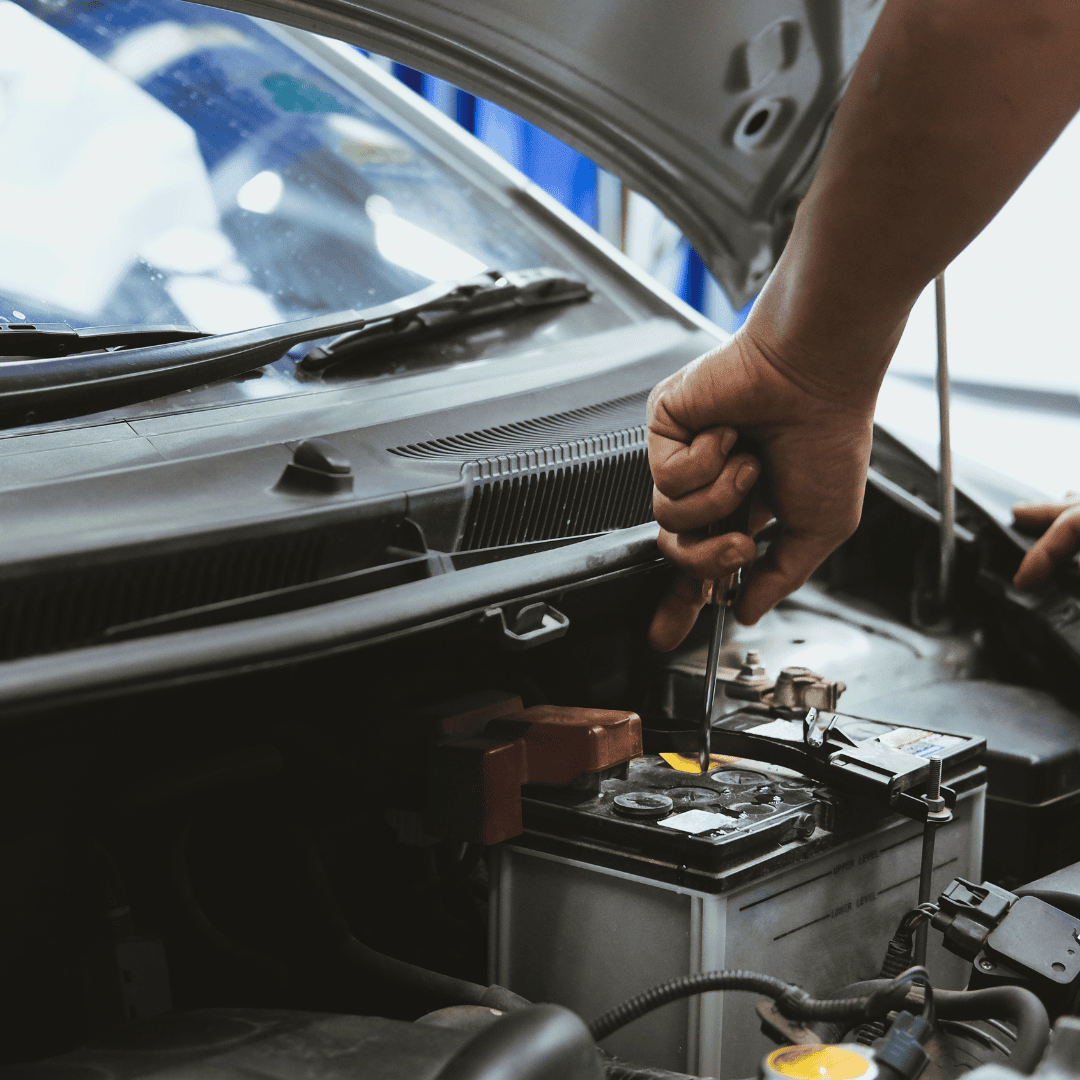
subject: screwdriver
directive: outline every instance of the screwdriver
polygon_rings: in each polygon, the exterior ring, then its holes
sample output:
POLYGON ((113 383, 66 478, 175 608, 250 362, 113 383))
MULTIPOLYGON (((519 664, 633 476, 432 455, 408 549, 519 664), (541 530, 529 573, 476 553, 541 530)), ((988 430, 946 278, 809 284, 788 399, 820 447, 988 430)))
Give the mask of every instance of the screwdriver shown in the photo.
MULTIPOLYGON (((738 568, 729 578, 715 580, 709 583, 709 594, 707 603, 711 609, 711 623, 705 675, 704 698, 699 730, 699 767, 702 774, 708 771, 711 761, 711 726, 725 617, 727 608, 734 600, 742 581, 742 569, 738 568)), ((709 527, 708 536, 719 536, 734 532, 749 533, 750 500, 748 496, 729 517, 709 527)))

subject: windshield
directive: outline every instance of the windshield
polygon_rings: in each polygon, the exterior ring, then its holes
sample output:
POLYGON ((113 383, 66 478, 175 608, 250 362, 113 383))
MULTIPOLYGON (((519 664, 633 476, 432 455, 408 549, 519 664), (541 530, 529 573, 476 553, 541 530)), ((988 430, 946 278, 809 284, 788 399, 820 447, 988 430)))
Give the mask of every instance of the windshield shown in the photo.
POLYGON ((0 320, 92 325, 181 323, 219 334, 314 314, 375 305, 415 291, 436 280, 467 277, 492 266, 505 271, 545 265, 564 269, 568 261, 517 209, 471 180, 386 116, 355 87, 348 87, 245 16, 172 0, 120 3, 91 0, 0 1, 0 206, 0 320))

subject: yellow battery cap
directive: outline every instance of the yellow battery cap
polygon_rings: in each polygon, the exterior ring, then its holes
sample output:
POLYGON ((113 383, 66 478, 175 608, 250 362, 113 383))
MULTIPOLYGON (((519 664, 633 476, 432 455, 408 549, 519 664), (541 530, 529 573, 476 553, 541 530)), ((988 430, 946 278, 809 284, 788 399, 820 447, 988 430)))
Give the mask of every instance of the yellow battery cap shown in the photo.
POLYGON ((876 1064, 865 1055, 872 1054, 870 1049, 852 1045, 809 1044, 784 1047, 768 1054, 762 1064, 762 1076, 768 1080, 875 1080, 879 1074, 876 1064))

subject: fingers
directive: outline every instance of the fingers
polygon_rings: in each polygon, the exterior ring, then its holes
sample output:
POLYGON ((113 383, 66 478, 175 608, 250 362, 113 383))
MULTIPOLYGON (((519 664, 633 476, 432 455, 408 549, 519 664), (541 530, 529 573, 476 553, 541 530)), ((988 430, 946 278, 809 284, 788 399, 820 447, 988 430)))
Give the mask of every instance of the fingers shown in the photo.
POLYGON ((1064 512, 1060 512, 1044 534, 1027 552, 1013 580, 1017 588, 1027 588, 1045 579, 1051 572, 1055 564, 1073 555, 1080 543, 1080 505, 1071 504, 1064 512))
POLYGON ((678 565, 699 583, 708 580, 729 576, 736 570, 752 561, 756 554, 756 545, 749 536, 739 533, 732 533, 711 537, 700 537, 685 533, 677 534, 662 529, 658 539, 658 546, 661 554, 678 565))
POLYGON ((1028 502, 1015 504, 1012 509, 1015 523, 1022 525, 1038 526, 1051 524, 1058 516, 1076 505, 1076 499, 1068 499, 1064 501, 1044 502, 1028 502))
POLYGON ((740 454, 725 462, 711 483, 674 499, 656 486, 653 499, 654 515, 662 527, 672 533, 700 528, 721 520, 733 513, 743 499, 750 491, 760 474, 760 464, 749 454, 740 454))
POLYGON ((720 536, 699 538, 675 534, 662 530, 658 542, 661 553, 684 568, 676 583, 657 609, 649 631, 649 643, 658 651, 669 651, 682 642, 692 628, 704 603, 703 582, 730 576, 734 571, 752 561, 756 553, 756 545, 750 537, 739 533, 731 533, 720 536))
POLYGON ((649 629, 649 643, 655 650, 668 653, 683 641, 693 627, 699 613, 705 602, 701 583, 684 574, 679 574, 675 584, 656 610, 649 629))
POLYGON ((672 428, 662 431, 650 426, 648 440, 650 466, 656 486, 667 498, 675 499, 712 483, 718 477, 737 438, 737 433, 730 428, 720 427, 709 428, 695 434, 672 428))

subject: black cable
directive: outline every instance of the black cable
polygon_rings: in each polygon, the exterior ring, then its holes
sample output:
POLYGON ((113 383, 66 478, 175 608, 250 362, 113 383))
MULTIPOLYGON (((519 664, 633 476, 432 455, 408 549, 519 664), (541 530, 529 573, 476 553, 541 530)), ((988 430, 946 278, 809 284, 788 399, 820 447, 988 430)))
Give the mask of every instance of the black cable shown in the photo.
MULTIPOLYGON (((891 979, 897 977, 914 963, 913 952, 913 943, 915 931, 921 923, 932 917, 938 910, 937 905, 930 903, 924 903, 909 911, 903 916, 893 936, 889 941, 879 974, 880 979, 891 979)), ((885 1025, 883 1020, 875 1020, 859 1026, 855 1041, 868 1047, 885 1034, 885 1025)))
POLYGON ((510 1012, 530 1003, 498 985, 486 986, 439 973, 383 954, 359 941, 353 934, 338 905, 321 860, 310 837, 300 827, 293 827, 287 834, 310 889, 311 898, 333 951, 346 963, 363 971, 374 980, 384 982, 416 994, 441 1006, 456 1004, 482 1005, 510 1012))
POLYGON ((679 977, 649 989, 624 1002, 592 1021, 588 1028, 598 1042, 642 1016, 670 1002, 698 994, 718 990, 735 990, 759 993, 776 1001, 779 1011, 790 1019, 809 1020, 844 1020, 852 1022, 886 1014, 903 1001, 911 974, 907 972, 897 980, 880 984, 867 996, 841 999, 815 999, 800 988, 768 975, 740 970, 723 970, 679 977))
POLYGON ((914 965, 898 975, 893 981, 900 984, 912 983, 920 981, 924 989, 922 1015, 932 1027, 936 1020, 935 1001, 934 992, 926 967, 919 965, 914 965))

